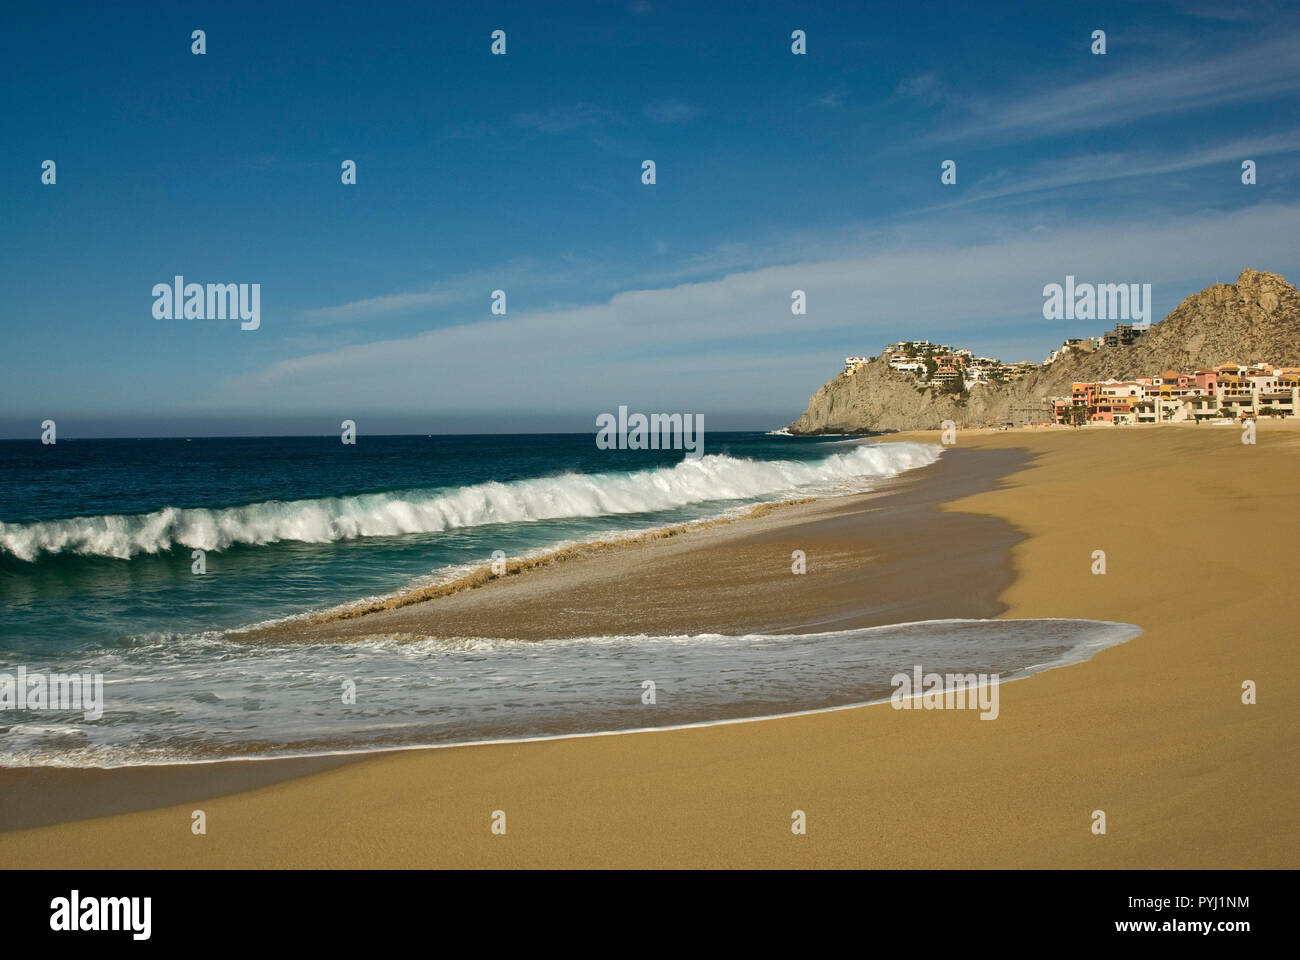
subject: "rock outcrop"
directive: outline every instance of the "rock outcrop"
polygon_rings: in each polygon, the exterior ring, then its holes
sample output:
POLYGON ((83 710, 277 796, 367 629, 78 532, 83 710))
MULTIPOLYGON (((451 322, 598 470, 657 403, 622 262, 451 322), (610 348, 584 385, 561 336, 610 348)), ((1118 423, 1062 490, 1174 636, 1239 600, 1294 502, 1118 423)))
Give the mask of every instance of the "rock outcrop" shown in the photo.
MULTIPOLYGON (((1049 420, 1050 398, 1069 394, 1073 382, 1153 376, 1171 368, 1189 374, 1195 369, 1230 362, 1251 363, 1264 361, 1300 367, 1300 291, 1277 274, 1245 269, 1234 284, 1217 284, 1187 298, 1133 345, 1102 348, 1091 353, 1072 351, 1015 383, 975 385, 965 397, 943 394, 935 388, 920 385, 914 375, 891 370, 883 358, 864 365, 851 375, 841 374, 815 391, 803 415, 788 428, 794 434, 856 433, 935 428, 946 418, 963 427, 1049 420)), ((1081 330, 1080 334, 1100 334, 1099 330, 1081 330)))

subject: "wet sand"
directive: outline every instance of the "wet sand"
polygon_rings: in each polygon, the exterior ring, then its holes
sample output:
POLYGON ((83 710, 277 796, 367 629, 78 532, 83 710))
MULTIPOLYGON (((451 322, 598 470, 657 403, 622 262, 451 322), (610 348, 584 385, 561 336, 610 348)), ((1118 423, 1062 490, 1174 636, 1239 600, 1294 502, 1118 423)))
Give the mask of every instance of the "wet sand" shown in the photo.
POLYGON ((499 637, 527 640, 621 634, 660 634, 813 632, 944 617, 991 617, 1005 608, 996 599, 1010 581, 1010 549, 1020 536, 1011 526, 995 518, 939 511, 942 503, 990 489, 1028 460, 1021 451, 952 449, 935 463, 884 482, 877 492, 781 507, 766 515, 572 559, 424 603, 316 625, 296 623, 240 636, 250 641, 337 641, 366 636, 499 637), (807 575, 792 575, 793 551, 806 553, 807 575))

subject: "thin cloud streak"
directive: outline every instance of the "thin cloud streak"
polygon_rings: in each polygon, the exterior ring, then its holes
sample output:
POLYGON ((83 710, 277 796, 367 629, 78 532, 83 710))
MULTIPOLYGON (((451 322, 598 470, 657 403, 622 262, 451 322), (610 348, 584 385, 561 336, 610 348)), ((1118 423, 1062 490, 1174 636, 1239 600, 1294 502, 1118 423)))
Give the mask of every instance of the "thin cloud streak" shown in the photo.
POLYGON ((1061 190, 1076 186, 1175 173, 1222 164, 1239 168, 1240 161, 1300 151, 1300 134, 1279 134, 1257 139, 1224 144, 1190 154, 1179 154, 1177 159, 1154 159, 1149 156, 1122 154, 1096 154, 1040 163, 1029 173, 992 177, 976 182, 971 194, 949 203, 917 209, 911 214, 918 215, 1049 190, 1061 190), (1007 185, 998 187, 999 180, 1007 185))
POLYGON ((462 298, 446 291, 427 291, 415 293, 404 293, 368 298, 334 306, 304 310, 300 316, 307 325, 320 326, 348 323, 386 314, 397 313, 454 302, 462 298))
POLYGON ((1265 42, 1206 59, 1131 71, 1068 85, 1044 93, 996 104, 987 102, 975 108, 980 115, 968 121, 935 131, 926 138, 931 142, 987 141, 997 139, 1032 140, 1064 133, 1122 125, 1140 119, 1235 103, 1264 101, 1272 97, 1300 94, 1300 32, 1294 30, 1265 42))

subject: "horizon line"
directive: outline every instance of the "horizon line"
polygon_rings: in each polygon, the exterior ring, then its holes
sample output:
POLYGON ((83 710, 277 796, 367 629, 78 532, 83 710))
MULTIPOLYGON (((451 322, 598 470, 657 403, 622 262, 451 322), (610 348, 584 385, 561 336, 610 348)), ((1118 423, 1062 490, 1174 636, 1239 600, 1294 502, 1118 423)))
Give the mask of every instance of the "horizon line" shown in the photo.
MULTIPOLYGON (((144 440, 148 439, 192 441, 198 439, 328 439, 337 440, 339 436, 337 432, 322 434, 212 434, 168 435, 81 436, 59 437, 57 442, 97 440, 144 440)), ((589 431, 475 432, 455 433, 383 433, 358 435, 376 439, 416 437, 424 437, 428 439, 486 437, 582 436, 596 436, 600 431, 589 431)), ((749 433, 767 435, 770 430, 754 429, 722 429, 707 431, 716 434, 749 433)), ((41 442, 39 435, 33 437, 17 436, 0 436, 0 442, 41 442)))

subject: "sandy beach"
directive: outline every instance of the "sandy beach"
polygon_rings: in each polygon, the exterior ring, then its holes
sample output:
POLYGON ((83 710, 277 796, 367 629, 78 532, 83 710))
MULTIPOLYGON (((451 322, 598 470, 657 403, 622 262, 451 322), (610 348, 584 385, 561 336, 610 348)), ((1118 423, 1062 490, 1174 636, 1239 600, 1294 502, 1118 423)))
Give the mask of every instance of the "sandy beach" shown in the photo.
MULTIPOLYGON (((5 805, 0 862, 16 867, 1293 867, 1300 862, 1300 709, 1287 696, 1300 664, 1294 634, 1300 514, 1294 507, 1300 445, 1297 425, 1263 422, 1256 445, 1243 445, 1236 427, 1184 426, 964 432, 940 461, 864 495, 790 506, 760 517, 575 559, 443 598, 350 620, 294 628, 301 639, 340 639, 365 633, 542 638, 602 633, 801 632, 945 617, 1075 617, 1136 623, 1145 633, 1088 661, 1003 686, 998 720, 983 723, 973 711, 896 711, 885 705, 711 727, 524 743, 404 751, 345 760, 267 761, 98 771, 0 770, 5 805), (790 554, 807 551, 808 575, 790 576, 790 554), (807 813, 807 836, 790 833, 793 810, 807 813), (190 834, 194 809, 207 813, 207 835, 190 834), (1258 703, 1241 703, 1242 682, 1258 685, 1258 703), (1090 831, 1094 810, 1106 812, 1106 836, 1090 831), (1090 572, 1096 549, 1106 552, 1106 575, 1090 572), (506 836, 490 831, 496 810, 507 815, 506 836)), ((937 433, 893 436, 937 443, 937 433)))

